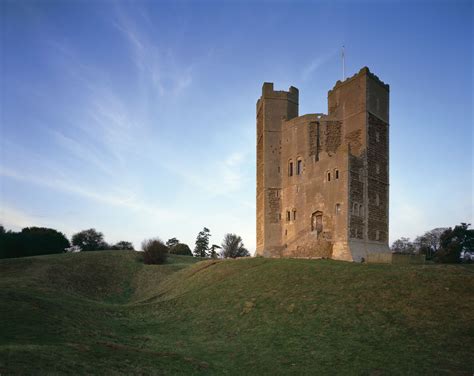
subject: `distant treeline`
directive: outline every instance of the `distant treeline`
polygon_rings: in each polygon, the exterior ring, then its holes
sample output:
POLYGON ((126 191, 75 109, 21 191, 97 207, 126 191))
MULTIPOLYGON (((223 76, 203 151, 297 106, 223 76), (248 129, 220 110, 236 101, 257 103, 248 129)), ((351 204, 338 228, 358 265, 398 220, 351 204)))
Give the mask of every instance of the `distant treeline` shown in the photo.
POLYGON ((70 243, 64 234, 53 229, 38 227, 30 227, 22 229, 20 232, 6 231, 3 226, 0 226, 0 258, 22 257, 60 253, 64 253, 66 248, 70 247, 70 243))
POLYGON ((55 254, 67 252, 102 250, 134 250, 132 243, 125 241, 121 241, 115 244, 111 245, 104 241, 103 234, 93 229, 85 230, 73 235, 72 240, 72 244, 64 234, 54 229, 39 227, 31 227, 23 228, 20 232, 6 231, 4 227, 0 225, 0 258, 8 258, 34 256, 50 254, 55 254))

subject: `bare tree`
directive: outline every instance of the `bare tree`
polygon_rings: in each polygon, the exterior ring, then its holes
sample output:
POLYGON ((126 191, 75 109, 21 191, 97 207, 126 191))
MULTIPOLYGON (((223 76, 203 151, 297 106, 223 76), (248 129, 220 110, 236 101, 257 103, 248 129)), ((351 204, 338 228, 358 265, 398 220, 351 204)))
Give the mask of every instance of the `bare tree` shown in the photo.
POLYGON ((440 247, 440 240, 441 236, 448 228, 436 228, 427 232, 423 235, 419 236, 415 239, 414 244, 417 249, 419 253, 425 254, 428 259, 432 258, 435 253, 437 252, 440 247))
POLYGON ((235 234, 228 233, 225 236, 223 241, 221 245, 222 250, 221 253, 222 257, 226 258, 247 257, 251 255, 246 248, 245 248, 241 237, 235 234))
POLYGON ((391 248, 392 252, 403 253, 413 253, 415 252, 415 248, 413 244, 410 240, 411 239, 404 237, 402 237, 393 242, 391 248))

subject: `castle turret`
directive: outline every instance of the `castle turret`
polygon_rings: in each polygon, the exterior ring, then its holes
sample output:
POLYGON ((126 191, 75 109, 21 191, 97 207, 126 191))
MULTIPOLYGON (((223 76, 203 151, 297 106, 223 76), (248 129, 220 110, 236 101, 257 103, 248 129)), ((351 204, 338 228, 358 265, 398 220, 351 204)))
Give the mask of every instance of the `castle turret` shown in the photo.
POLYGON ((280 163, 282 122, 298 116, 298 106, 299 92, 295 87, 290 87, 288 91, 273 91, 273 83, 264 83, 261 97, 257 103, 257 230, 257 255, 267 255, 271 252, 275 251, 281 246, 281 230, 280 226, 281 214, 281 172, 280 163))

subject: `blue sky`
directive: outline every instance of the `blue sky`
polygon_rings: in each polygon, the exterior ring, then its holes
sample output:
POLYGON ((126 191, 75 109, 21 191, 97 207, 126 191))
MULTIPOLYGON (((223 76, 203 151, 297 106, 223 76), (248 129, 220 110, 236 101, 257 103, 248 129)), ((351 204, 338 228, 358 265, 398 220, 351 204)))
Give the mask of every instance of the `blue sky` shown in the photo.
POLYGON ((211 242, 219 245, 226 231, 240 234, 251 252, 255 250, 255 104, 264 81, 275 82, 275 89, 286 90, 292 84, 300 89, 300 114, 327 111, 327 92, 341 76, 340 46, 345 44, 347 76, 366 66, 391 87, 390 156, 390 239, 413 237, 435 227, 452 226, 462 221, 473 222, 473 7, 471 1, 404 2, 400 1, 363 2, 211 1, 143 2, 85 1, 6 1, 1 2, 0 222, 11 230, 33 225, 53 227, 69 235, 92 226, 103 232, 107 241, 131 240, 137 248, 144 238, 158 236, 165 240, 174 236, 193 246, 196 235, 205 226, 211 229, 211 242))

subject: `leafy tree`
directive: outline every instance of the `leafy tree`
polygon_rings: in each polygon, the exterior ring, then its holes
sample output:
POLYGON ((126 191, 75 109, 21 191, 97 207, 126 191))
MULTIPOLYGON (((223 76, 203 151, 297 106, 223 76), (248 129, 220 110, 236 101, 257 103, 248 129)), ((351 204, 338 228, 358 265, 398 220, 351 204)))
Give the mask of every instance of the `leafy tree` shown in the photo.
POLYGON ((124 241, 120 241, 111 247, 114 250, 134 250, 133 244, 130 242, 124 241))
POLYGON ((209 245, 210 231, 208 228, 204 227, 202 231, 199 232, 195 242, 194 255, 196 257, 207 257, 207 253, 209 245))
POLYGON ((443 232, 440 238, 440 248, 435 257, 436 262, 453 263, 457 263, 461 262, 460 257, 461 251, 464 250, 474 251, 474 230, 469 228, 470 224, 462 223, 453 228, 455 229, 449 228, 443 232))
POLYGON ((153 239, 147 239, 142 242, 143 258, 145 264, 163 264, 167 260, 168 254, 168 248, 160 239, 157 238, 153 239))
POLYGON ((217 249, 221 249, 221 247, 217 245, 213 244, 210 248, 209 251, 209 256, 214 259, 218 258, 219 255, 218 254, 216 250, 217 249))
POLYGON ((183 243, 179 243, 170 248, 169 253, 174 254, 181 255, 192 256, 192 252, 188 245, 183 243))
POLYGON ((167 240, 166 245, 167 247, 171 249, 173 247, 178 244, 179 244, 179 240, 175 237, 172 238, 167 240))
POLYGON ((419 252, 426 255, 427 259, 431 259, 438 250, 440 246, 440 240, 441 236, 448 228, 436 228, 427 232, 423 235, 417 237, 414 242, 414 246, 418 249, 418 253, 419 252))
POLYGON ((411 239, 404 237, 402 237, 393 242, 391 248, 392 252, 401 253, 413 253, 415 252, 415 248, 413 244, 410 240, 411 239))
POLYGON ((246 248, 245 248, 241 237, 234 234, 229 233, 226 234, 222 243, 222 250, 221 255, 225 258, 247 257, 251 255, 246 248))
POLYGON ((91 229, 80 231, 82 232, 77 233, 72 236, 72 244, 80 247, 82 251, 91 251, 107 249, 107 243, 104 242, 103 233, 99 232, 92 228, 91 229))
POLYGON ((48 254, 63 253, 70 244, 64 234, 53 229, 38 227, 31 227, 27 228, 23 228, 21 232, 15 233, 17 232, 8 231, 0 232, 0 258, 19 257, 32 256, 48 254))

